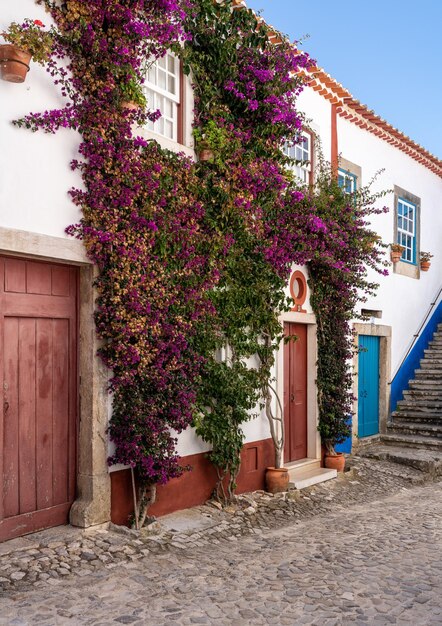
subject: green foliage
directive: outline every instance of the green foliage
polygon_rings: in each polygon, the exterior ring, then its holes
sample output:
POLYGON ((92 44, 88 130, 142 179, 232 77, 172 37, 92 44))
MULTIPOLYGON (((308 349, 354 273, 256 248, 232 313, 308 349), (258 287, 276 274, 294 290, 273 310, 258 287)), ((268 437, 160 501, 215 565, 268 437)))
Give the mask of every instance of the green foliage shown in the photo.
POLYGON ((120 83, 119 87, 122 101, 127 102, 132 102, 136 104, 141 108, 145 108, 147 104, 147 100, 143 92, 142 87, 138 80, 134 77, 126 82, 120 83))
POLYGON ((4 39, 9 43, 30 54, 34 62, 44 65, 49 60, 54 44, 54 29, 52 28, 48 31, 43 30, 44 24, 38 20, 25 19, 21 25, 13 21, 8 28, 7 32, 3 34, 4 39))
POLYGON ((368 227, 370 215, 385 212, 385 208, 375 209, 373 204, 387 192, 372 194, 369 185, 349 196, 341 189, 330 166, 321 161, 315 188, 315 214, 328 224, 328 242, 327 249, 313 257, 309 264, 311 295, 310 301, 316 317, 318 346, 317 377, 319 416, 319 431, 323 442, 328 450, 332 451, 335 445, 344 441, 350 434, 349 418, 352 414, 353 404, 352 386, 353 380, 349 367, 355 350, 353 333, 350 324, 351 320, 358 317, 356 309, 358 303, 365 301, 368 294, 373 295, 378 285, 367 281, 367 267, 371 267, 380 274, 388 274, 387 270, 381 268, 387 264, 382 259, 384 245, 380 243, 378 236, 368 227))

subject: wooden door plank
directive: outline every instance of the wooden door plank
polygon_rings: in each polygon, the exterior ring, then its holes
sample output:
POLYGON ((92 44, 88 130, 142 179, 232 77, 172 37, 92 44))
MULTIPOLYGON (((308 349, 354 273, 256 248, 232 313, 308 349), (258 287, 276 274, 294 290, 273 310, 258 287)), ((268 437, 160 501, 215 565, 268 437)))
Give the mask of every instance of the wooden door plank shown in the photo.
POLYGON ((51 265, 37 262, 27 261, 27 273, 26 290, 28 294, 40 294, 51 295, 52 289, 52 270, 51 265))
POLYGON ((3 479, 2 484, 3 506, 3 516, 8 517, 16 515, 20 512, 19 491, 19 392, 18 369, 19 318, 5 318, 4 323, 4 347, 2 361, 4 369, 2 399, 3 407, 4 434, 2 439, 3 455, 3 479))
POLYGON ((53 505, 53 448, 54 444, 53 435, 53 320, 37 319, 36 324, 36 343, 38 368, 36 378, 36 451, 37 485, 37 509, 44 509, 53 505))
POLYGON ((61 266, 54 266, 52 269, 52 295, 59 296, 69 297, 70 293, 71 269, 67 267, 61 266))
POLYGON ((17 316, 31 318, 35 316, 40 318, 44 317, 49 318, 69 318, 72 313, 72 298, 67 298, 44 295, 8 293, 5 299, 3 314, 7 316, 17 316))
POLYGON ((5 292, 26 293, 26 263, 24 260, 8 258, 4 262, 4 286, 5 292))
POLYGON ((19 332, 18 359, 19 365, 19 470, 20 492, 20 513, 27 513, 36 510, 36 487, 35 412, 36 408, 35 399, 36 369, 36 343, 35 330, 36 324, 34 319, 19 319, 19 332))
MULTIPOLYGON (((70 320, 69 327, 69 405, 68 409, 69 415, 68 452, 69 456, 68 479, 68 496, 71 501, 75 500, 76 488, 77 433, 78 397, 79 381, 78 377, 77 342, 77 310, 76 308, 77 300, 74 296, 73 301, 73 306, 75 317, 70 320)), ((76 295, 76 273, 72 272, 75 280, 75 287, 72 293, 76 295)))
MULTIPOLYGON (((286 463, 290 461, 290 389, 290 343, 285 343, 283 347, 283 361, 284 383, 284 397, 283 401, 284 413, 284 427, 285 431, 284 444, 284 462, 286 463)), ((290 333, 289 324, 285 322, 284 327, 284 336, 287 337, 290 333)))
POLYGON ((68 473, 69 463, 68 447, 69 441, 69 350, 69 320, 55 319, 53 323, 53 382, 55 392, 53 398, 53 439, 54 443, 53 454, 54 473, 53 490, 53 505, 60 504, 68 501, 69 471, 68 473))
POLYGON ((293 407, 294 413, 294 423, 293 454, 296 460, 307 457, 307 406, 306 402, 307 380, 307 330, 306 325, 300 324, 295 324, 293 330, 298 338, 294 345, 293 355, 294 365, 294 383, 293 387, 294 399, 293 407))

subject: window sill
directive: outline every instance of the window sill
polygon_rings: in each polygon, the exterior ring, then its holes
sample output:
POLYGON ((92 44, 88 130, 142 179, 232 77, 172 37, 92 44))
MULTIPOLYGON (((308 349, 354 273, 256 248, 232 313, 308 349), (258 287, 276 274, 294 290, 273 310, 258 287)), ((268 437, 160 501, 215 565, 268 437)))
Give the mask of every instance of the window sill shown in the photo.
POLYGON ((172 140, 153 132, 140 127, 136 129, 138 134, 145 139, 152 139, 157 141, 163 149, 167 149, 177 153, 182 152, 187 156, 195 160, 196 155, 194 149, 185 145, 172 140))
POLYGON ((399 261, 393 265, 393 273, 405 276, 416 279, 420 279, 420 271, 418 266, 407 262, 399 261))

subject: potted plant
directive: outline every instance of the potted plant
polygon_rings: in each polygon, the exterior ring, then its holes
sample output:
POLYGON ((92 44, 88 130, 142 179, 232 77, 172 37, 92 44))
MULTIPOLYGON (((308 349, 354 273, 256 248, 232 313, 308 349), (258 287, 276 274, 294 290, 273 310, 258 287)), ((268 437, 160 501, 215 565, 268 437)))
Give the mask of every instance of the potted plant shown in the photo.
POLYGON ((331 469, 335 469, 339 472, 343 472, 345 467, 345 459, 344 454, 340 452, 336 452, 334 446, 330 441, 325 441, 325 449, 324 464, 326 468, 331 469))
POLYGON ((428 252, 425 252, 421 251, 420 254, 420 267, 421 271, 428 271, 431 265, 431 261, 430 260, 434 255, 428 252))
POLYGON ((147 100, 141 85, 135 75, 126 82, 120 83, 121 101, 121 108, 128 110, 133 110, 144 109, 147 104, 147 100))
POLYGON ((3 38, 9 43, 0 45, 0 75, 2 79, 9 82, 20 83, 24 81, 29 70, 29 63, 31 59, 35 62, 43 65, 48 61, 53 48, 54 38, 54 31, 52 27, 49 31, 41 30, 46 26, 39 20, 31 20, 27 18, 21 25, 13 21, 6 32, 2 33, 3 38))
POLYGON ((204 161, 217 162, 219 166, 222 162, 221 155, 228 143, 227 132, 225 129, 218 126, 213 120, 209 120, 207 124, 202 128, 195 128, 193 132, 199 161, 204 161))
POLYGON ((401 245, 397 243, 394 243, 390 244, 391 255, 391 259, 392 263, 398 263, 401 258, 404 250, 405 250, 404 246, 401 245))

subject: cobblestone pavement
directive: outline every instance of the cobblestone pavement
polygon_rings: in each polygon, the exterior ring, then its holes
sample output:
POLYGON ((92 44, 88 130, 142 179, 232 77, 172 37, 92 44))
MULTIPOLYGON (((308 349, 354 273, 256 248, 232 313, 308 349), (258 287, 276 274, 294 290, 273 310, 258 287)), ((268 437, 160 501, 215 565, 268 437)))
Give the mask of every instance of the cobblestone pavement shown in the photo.
POLYGON ((26 548, 0 552, 0 626, 79 624, 102 626, 111 624, 162 625, 216 624, 232 626, 271 624, 280 625, 384 624, 442 625, 442 483, 427 483, 424 473, 383 462, 355 459, 356 469, 340 479, 297 493, 273 498, 260 492, 246 496, 233 509, 220 511, 210 505, 193 510, 193 527, 180 526, 180 516, 171 516, 142 534, 101 529, 90 532, 68 530, 29 536, 26 548))

